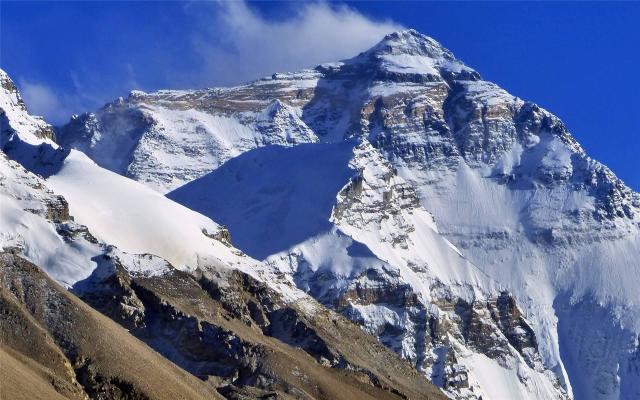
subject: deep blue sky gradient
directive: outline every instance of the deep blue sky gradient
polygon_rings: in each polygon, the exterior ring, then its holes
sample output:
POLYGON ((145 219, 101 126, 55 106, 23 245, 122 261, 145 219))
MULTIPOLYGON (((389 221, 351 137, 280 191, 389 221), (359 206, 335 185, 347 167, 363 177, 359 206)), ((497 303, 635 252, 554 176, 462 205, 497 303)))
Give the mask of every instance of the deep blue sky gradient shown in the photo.
MULTIPOLYGON (((479 71, 484 78, 495 82, 513 94, 538 103, 563 119, 571 131, 593 157, 608 165, 636 190, 640 190, 640 101, 640 3, 553 3, 349 2, 349 6, 375 20, 388 19, 431 36, 442 43, 468 65, 479 71)), ((183 2, 14 2, 0 1, 0 66, 19 82, 38 82, 53 88, 72 112, 84 111, 125 93, 134 87, 149 91, 162 88, 178 88, 194 84, 184 79, 198 61, 185 38, 194 25, 193 10, 186 12, 183 2), (87 92, 78 99, 78 87, 87 92), (175 80, 167 71, 168 67, 175 72, 175 80)), ((276 20, 289 18, 297 3, 251 3, 265 18, 276 20)), ((204 86, 214 86, 218 82, 200 83, 204 86)))

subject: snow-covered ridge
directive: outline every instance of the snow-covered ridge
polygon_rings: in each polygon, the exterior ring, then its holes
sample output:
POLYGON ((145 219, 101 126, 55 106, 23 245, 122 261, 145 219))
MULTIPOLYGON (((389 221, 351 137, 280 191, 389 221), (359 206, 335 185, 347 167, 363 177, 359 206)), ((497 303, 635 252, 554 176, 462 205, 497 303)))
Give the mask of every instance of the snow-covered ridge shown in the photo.
MULTIPOLYGON (((301 119, 301 111, 277 100, 264 102, 257 111, 245 111, 235 114, 211 113, 187 106, 166 105, 168 101, 140 95, 110 104, 97 112, 74 117, 70 124, 60 130, 60 143, 64 146, 71 146, 83 151, 103 167, 145 183, 163 193, 199 177, 246 150, 270 144, 290 145, 318 141, 317 137, 301 119), (83 132, 79 137, 74 132, 83 132)), ((185 101, 179 96, 178 104, 185 101)))
POLYGON ((0 69, 0 148, 4 148, 12 141, 15 134, 19 134, 22 141, 32 144, 38 144, 44 142, 54 145, 54 136, 52 128, 41 118, 29 115, 26 111, 26 107, 14 83, 4 71, 0 69), (11 120, 11 126, 8 125, 11 120))

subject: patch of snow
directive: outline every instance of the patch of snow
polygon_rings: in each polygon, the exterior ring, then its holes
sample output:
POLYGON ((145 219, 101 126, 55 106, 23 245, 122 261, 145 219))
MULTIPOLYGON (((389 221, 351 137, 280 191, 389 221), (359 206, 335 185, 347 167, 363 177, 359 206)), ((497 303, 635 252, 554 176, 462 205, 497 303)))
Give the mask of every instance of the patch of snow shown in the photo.
POLYGON ((507 369, 501 366, 494 360, 482 354, 474 353, 467 358, 463 358, 463 363, 471 373, 471 382, 477 383, 483 393, 483 398, 500 400, 505 399, 546 399, 561 398, 555 396, 556 390, 544 374, 529 369, 520 362, 516 368, 507 369))

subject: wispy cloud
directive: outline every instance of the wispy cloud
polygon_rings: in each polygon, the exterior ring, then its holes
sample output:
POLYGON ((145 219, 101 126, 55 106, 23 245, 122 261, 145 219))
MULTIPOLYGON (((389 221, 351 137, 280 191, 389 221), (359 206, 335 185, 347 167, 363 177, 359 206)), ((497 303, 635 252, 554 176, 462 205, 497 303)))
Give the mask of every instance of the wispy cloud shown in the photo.
POLYGON ((131 90, 140 88, 133 66, 125 63, 123 72, 119 70, 107 80, 101 79, 90 71, 84 70, 80 71, 70 70, 68 79, 72 82, 68 89, 63 91, 45 83, 20 77, 16 82, 29 112, 34 115, 43 116, 50 124, 59 125, 66 123, 73 114, 95 109, 110 101, 114 100, 116 96, 123 95, 131 90))
POLYGON ((241 1, 226 1, 215 4, 210 13, 200 17, 200 25, 207 27, 194 33, 193 40, 194 49, 202 58, 204 63, 200 79, 212 85, 225 85, 243 82, 281 71, 290 71, 330 61, 335 61, 353 56, 375 44, 386 34, 403 27, 391 21, 378 21, 368 18, 355 10, 344 5, 332 6, 324 2, 308 3, 301 3, 293 9, 291 17, 275 20, 267 19, 241 1))
POLYGON ((24 79, 19 79, 18 85, 28 110, 31 114, 36 115, 45 116, 51 122, 57 123, 63 121, 69 117, 70 113, 70 106, 67 99, 63 99, 50 87, 44 84, 29 81, 24 79))

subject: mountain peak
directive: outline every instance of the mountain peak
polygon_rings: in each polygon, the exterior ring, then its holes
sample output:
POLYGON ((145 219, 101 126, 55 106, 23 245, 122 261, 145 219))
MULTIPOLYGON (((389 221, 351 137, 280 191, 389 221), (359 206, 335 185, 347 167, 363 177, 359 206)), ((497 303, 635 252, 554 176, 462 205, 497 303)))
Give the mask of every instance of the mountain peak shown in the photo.
POLYGON ((413 80, 439 80, 443 78, 448 79, 476 80, 480 79, 479 74, 456 59, 452 52, 447 49, 435 40, 412 29, 392 32, 387 35, 378 43, 368 50, 348 61, 355 64, 373 64, 386 75, 390 74, 394 76, 409 76, 413 80))
POLYGON ((408 30, 397 31, 387 35, 376 45, 370 51, 377 53, 406 54, 427 56, 433 58, 444 58, 455 59, 452 53, 431 37, 424 35, 413 29, 406 29, 408 30))

